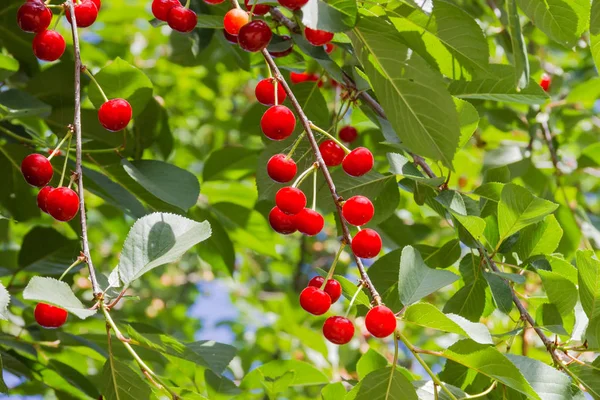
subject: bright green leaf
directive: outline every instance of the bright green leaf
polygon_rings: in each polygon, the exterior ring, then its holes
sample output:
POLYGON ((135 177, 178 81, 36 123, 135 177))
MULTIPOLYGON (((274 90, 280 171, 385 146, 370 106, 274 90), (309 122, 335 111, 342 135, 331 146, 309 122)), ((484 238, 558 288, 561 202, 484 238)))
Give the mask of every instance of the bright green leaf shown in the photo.
POLYGON ((81 319, 87 318, 95 314, 97 310, 91 310, 83 305, 80 300, 76 297, 71 288, 66 282, 56 280, 54 278, 35 276, 29 282, 23 293, 23 299, 32 300, 48 303, 65 309, 81 319))

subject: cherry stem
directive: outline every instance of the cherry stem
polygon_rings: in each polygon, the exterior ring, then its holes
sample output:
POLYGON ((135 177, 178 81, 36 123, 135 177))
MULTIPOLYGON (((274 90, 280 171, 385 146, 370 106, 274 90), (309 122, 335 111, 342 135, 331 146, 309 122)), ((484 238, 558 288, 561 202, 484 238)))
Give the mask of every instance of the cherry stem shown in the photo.
POLYGON ((332 125, 332 129, 334 133, 336 133, 338 124, 349 109, 351 102, 349 98, 346 102, 343 101, 340 106, 340 108, 337 114, 336 115, 332 125))
POLYGON ((301 142, 304 137, 306 133, 304 130, 298 137, 293 144, 291 149, 288 153, 286 157, 286 159, 290 159, 293 155, 295 151, 301 142))
POLYGON ((52 29, 55 30, 62 17, 65 12, 65 8, 61 6, 62 8, 62 9, 57 17, 55 21, 52 29))
POLYGON ((53 158, 56 153, 57 155, 59 151, 62 146, 66 140, 71 138, 72 137, 72 133, 70 130, 57 145, 48 158, 49 161, 53 158))
POLYGON ((188 0, 187 0, 185 6, 183 6, 187 9, 189 9, 190 3, 192 1, 188 0))
POLYGON ((87 67, 84 66, 83 69, 84 73, 89 77, 96 86, 100 92, 105 102, 108 102, 109 100, 105 93, 96 79, 93 74, 89 71, 87 67))
POLYGON ((65 159, 63 165, 62 173, 61 174, 61 178, 58 187, 62 187, 63 182, 66 171, 71 144, 72 134, 69 134, 69 139, 66 151, 65 159))
POLYGON ((328 132, 317 126, 311 123, 311 128, 320 133, 326 136, 330 139, 332 140, 340 146, 344 151, 347 154, 351 152, 352 151, 345 146, 345 145, 332 135, 328 132))
POLYGON ((345 243, 342 243, 339 248, 336 254, 331 266, 325 279, 320 289, 323 291, 328 281, 331 280, 334 274, 337 263, 345 246, 345 243))
POLYGON ((310 167, 305 170, 301 175, 300 174, 294 183, 293 183, 292 187, 297 187, 305 180, 308 175, 315 171, 319 164, 313 163, 310 167))
POLYGON ((79 264, 84 261, 82 258, 79 258, 67 268, 60 277, 59 280, 60 282, 69 272, 69 271, 79 264))
POLYGON ((357 289, 350 301, 349 305, 345 314, 345 318, 347 318, 357 297, 358 295, 361 291, 364 286, 364 282, 362 280, 357 287, 357 289))
POLYGON ((258 0, 254 0, 250 11, 250 17, 251 19, 253 15, 254 17, 254 12, 256 5, 257 7, 258 0))

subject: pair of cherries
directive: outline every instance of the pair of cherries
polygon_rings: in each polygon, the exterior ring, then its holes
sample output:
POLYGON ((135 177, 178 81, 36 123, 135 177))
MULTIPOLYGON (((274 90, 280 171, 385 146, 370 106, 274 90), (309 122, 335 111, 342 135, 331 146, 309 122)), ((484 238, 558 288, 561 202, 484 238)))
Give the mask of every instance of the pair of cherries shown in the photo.
POLYGON ((364 147, 358 147, 346 154, 344 150, 339 144, 332 140, 329 139, 322 142, 319 147, 323 160, 327 166, 337 166, 341 164, 344 171, 349 175, 355 177, 361 176, 369 172, 372 168, 374 164, 374 158, 370 150, 364 147))
POLYGON ((279 104, 285 100, 287 96, 282 85, 273 78, 267 78, 260 81, 255 88, 255 95, 258 101, 264 105, 270 106, 263 115, 260 122, 262 132, 270 139, 277 141, 284 140, 292 134, 296 125, 296 119, 292 111, 287 107, 279 104), (275 102, 277 93, 277 104, 275 102))
MULTIPOLYGON (((383 305, 379 305, 370 309, 365 318, 365 325, 369 333, 375 337, 380 338, 385 338, 392 334, 396 328, 396 318, 393 312, 387 307, 383 305)), ((323 326, 323 333, 326 339, 335 344, 342 345, 348 343, 354 335, 354 326, 351 321, 347 318, 339 316, 332 316, 327 319, 323 326)))
POLYGON ((153 0, 152 5, 152 12, 155 18, 161 21, 166 21, 169 26, 174 30, 183 33, 189 33, 197 26, 197 16, 194 11, 181 5, 180 0, 153 0))
POLYGON ((269 214, 269 222, 272 228, 277 232, 283 234, 290 234, 298 231, 309 236, 313 236, 319 233, 323 228, 324 224, 324 220, 322 215, 316 211, 306 207, 306 197, 302 191, 295 187, 284 187, 278 191, 275 197, 276 205, 269 214))

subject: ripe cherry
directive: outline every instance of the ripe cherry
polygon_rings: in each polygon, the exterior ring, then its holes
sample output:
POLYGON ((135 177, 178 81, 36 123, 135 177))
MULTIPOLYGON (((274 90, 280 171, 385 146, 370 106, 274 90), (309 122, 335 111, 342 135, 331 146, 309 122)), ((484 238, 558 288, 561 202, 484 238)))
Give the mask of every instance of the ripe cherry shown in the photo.
POLYGON ((365 318, 365 324, 368 331, 374 336, 378 338, 383 338, 392 334, 396 328, 397 324, 395 315, 389 308, 383 305, 378 305, 369 310, 365 318))
POLYGON ((357 226, 362 226, 370 221, 374 214, 374 207, 371 201, 365 196, 358 195, 352 197, 343 203, 342 212, 345 219, 351 224, 357 226))
POLYGON ((277 105, 269 108, 263 115, 260 122, 262 131, 269 139, 276 140, 282 140, 290 136, 295 129, 296 121, 294 114, 289 108, 281 105, 277 105))
POLYGON ((267 47, 272 37, 272 33, 270 28, 263 20, 253 20, 242 27, 238 34, 238 43, 243 50, 250 52, 257 52, 262 50, 267 47))
POLYGON ((324 219, 321 214, 309 208, 305 208, 296 215, 296 226, 298 231, 308 236, 312 236, 316 235, 321 232, 324 226, 324 219))
POLYGON ((197 22, 197 16, 195 12, 190 9, 181 6, 177 6, 170 9, 167 16, 167 23, 172 29, 182 33, 188 33, 192 31, 196 26, 197 22))
MULTIPOLYGON (((333 279, 329 279, 326 284, 324 290, 331 298, 331 303, 335 303, 340 297, 342 293, 342 289, 340 284, 337 280, 333 279)), ((308 286, 313 286, 319 288, 321 288, 325 279, 320 276, 316 276, 309 281, 308 286)))
POLYGON ((372 258, 377 256, 381 250, 382 246, 382 241, 380 236, 375 230, 367 228, 360 231, 356 234, 352 241, 351 247, 354 253, 357 257, 364 258, 372 258))
POLYGON ((280 58, 289 55, 293 50, 293 43, 292 38, 286 35, 282 35, 281 38, 282 42, 289 42, 289 48, 288 46, 285 50, 279 51, 273 51, 269 50, 269 54, 273 57, 276 58, 280 58))
POLYGON ((335 49, 336 47, 335 45, 331 43, 327 43, 326 45, 325 43, 325 50, 327 54, 328 54, 332 53, 335 49))
POLYGON ((99 121, 104 128, 110 131, 118 131, 124 129, 129 123, 132 117, 132 109, 129 103, 123 99, 118 98, 116 99, 112 99, 102 104, 98 111, 98 117, 99 121))
POLYGON ((46 209, 47 213, 57 220, 65 222, 74 218, 77 213, 79 206, 79 196, 72 189, 65 187, 59 187, 51 191, 46 198, 46 209))
POLYGON ((17 13, 17 23, 22 30, 26 32, 40 32, 46 30, 50 24, 52 19, 52 12, 43 2, 39 2, 27 2, 20 7, 17 13))
POLYGON ((49 183, 53 175, 53 168, 49 160, 44 156, 40 154, 31 154, 24 158, 21 164, 21 171, 27 183, 33 186, 42 187, 49 183))
POLYGON ((228 31, 223 30, 223 34, 225 38, 229 43, 233 44, 238 45, 238 39, 237 35, 232 35, 227 32, 228 31))
POLYGON ((330 42, 334 38, 334 34, 323 30, 313 29, 306 27, 304 31, 305 36, 308 42, 315 46, 322 46, 330 42))
POLYGON ((342 166, 345 172, 349 175, 356 177, 364 175, 372 169, 374 163, 374 159, 372 154, 367 148, 363 147, 358 147, 346 155, 342 163, 342 166))
POLYGON ((351 321, 346 318, 338 316, 332 316, 327 319, 324 324, 323 329, 323 333, 326 339, 335 344, 342 345, 347 343, 351 340, 354 335, 354 326, 351 321))
POLYGON ((308 0, 278 0, 278 3, 282 6, 287 8, 291 10, 298 10, 308 2, 308 0))
POLYGON ((171 9, 178 6, 181 6, 179 0, 154 0, 152 3, 152 12, 155 18, 161 21, 167 21, 168 14, 171 9))
POLYGON ((254 5, 254 0, 244 0, 244 2, 246 9, 250 12, 254 6, 253 14, 261 16, 264 15, 269 12, 271 7, 268 5, 262 4, 258 4, 254 5))
POLYGON ((37 203, 38 207, 42 212, 47 213, 46 200, 48 195, 54 188, 50 186, 45 186, 38 192, 37 199, 37 203))
POLYGON ((551 77, 547 73, 543 73, 543 74, 540 81, 540 85, 545 92, 548 92, 550 87, 551 81, 551 77))
POLYGON ((56 61, 63 55, 66 45, 64 38, 58 32, 51 30, 46 30, 37 34, 33 39, 32 46, 34 55, 39 59, 45 61, 56 61))
POLYGON ((313 286, 308 286, 301 292, 299 300, 302 308, 308 312, 314 315, 321 315, 328 311, 331 305, 331 299, 329 295, 324 291, 317 288, 313 286))
POLYGON ((230 10, 225 14, 224 19, 224 30, 233 35, 237 35, 241 27, 248 23, 249 19, 248 13, 239 8, 235 8, 230 10))
POLYGON ((286 214, 281 211, 278 207, 272 207, 274 208, 270 211, 268 219, 271 226, 276 232, 286 235, 296 232, 295 216, 286 214))
POLYGON ((34 316, 38 324, 43 327, 51 329, 58 328, 64 324, 67 320, 68 314, 66 310, 46 303, 38 303, 35 308, 34 312, 34 316))
POLYGON ((283 187, 276 193, 275 200, 277 207, 283 212, 290 215, 295 215, 302 211, 306 205, 307 200, 305 195, 300 189, 293 187, 283 187))
POLYGON ((345 156, 345 152, 335 141, 331 140, 325 140, 318 146, 324 161, 327 166, 336 166, 341 164, 345 156))
MULTIPOLYGON (((275 78, 267 78, 260 81, 257 85, 255 89, 255 94, 257 99, 261 104, 265 105, 270 106, 275 104, 275 78)), ((278 105, 284 102, 287 96, 284 89, 282 84, 279 82, 277 82, 277 95, 278 105)))
POLYGON ((294 71, 290 72, 290 79, 293 84, 302 83, 302 82, 311 81, 319 81, 319 76, 315 74, 309 74, 305 72, 300 73, 292 72, 294 71))
MULTIPOLYGON (((95 3, 91 0, 84 0, 80 3, 74 5, 74 9, 75 17, 77 21, 77 27, 83 28, 91 26, 95 21, 98 15, 98 9, 95 3)), ((71 23, 71 18, 70 11, 67 11, 65 14, 68 21, 71 23)))
POLYGON ((357 129, 353 127, 348 125, 341 128, 339 132, 339 136, 342 141, 349 143, 353 142, 357 137, 358 133, 357 129))
POLYGON ((101 7, 101 0, 91 0, 96 6, 98 11, 100 11, 101 7))
POLYGON ((291 181, 297 173, 297 166, 295 162, 291 157, 289 158, 283 154, 276 154, 270 158, 267 164, 267 172, 270 178, 277 182, 284 183, 291 181))

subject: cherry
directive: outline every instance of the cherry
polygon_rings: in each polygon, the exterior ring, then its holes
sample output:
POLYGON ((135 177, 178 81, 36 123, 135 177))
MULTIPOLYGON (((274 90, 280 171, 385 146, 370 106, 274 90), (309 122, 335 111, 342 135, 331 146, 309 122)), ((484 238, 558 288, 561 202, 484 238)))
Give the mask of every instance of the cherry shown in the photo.
POLYGON ((167 21, 168 14, 171 9, 178 6, 181 6, 179 0, 153 0, 152 5, 152 12, 155 18, 161 21, 167 21))
POLYGON ((336 166, 341 164, 345 156, 345 152, 335 141, 331 140, 325 140, 320 144, 319 149, 324 161, 327 166, 336 166))
POLYGON ((30 154, 24 158, 21 164, 21 171, 27 183, 33 186, 42 187, 49 183, 53 175, 53 168, 49 160, 44 156, 40 154, 30 154))
POLYGON ((373 307, 366 315, 365 322, 367 330, 374 336, 378 338, 383 338, 392 334, 396 328, 397 324, 395 315, 389 308, 383 305, 373 307))
POLYGON ((96 6, 98 11, 100 11, 101 7, 101 0, 91 0, 96 6))
POLYGON ((315 46, 322 46, 330 42, 334 38, 334 34, 323 30, 313 29, 306 27, 304 31, 305 36, 308 42, 315 46))
MULTIPOLYGON (((84 0, 80 3, 74 5, 74 11, 78 27, 83 28, 91 26, 95 21, 97 17, 98 13, 98 9, 95 3, 91 0, 84 0)), ((71 18, 70 11, 67 11, 65 14, 68 21, 71 23, 71 18)))
POLYGON ((343 203, 342 212, 345 219, 351 224, 357 226, 362 226, 370 221, 374 214, 374 207, 371 201, 365 196, 358 195, 352 197, 343 203))
POLYGON ((308 286, 301 292, 299 300, 302 308, 306 311, 314 315, 321 315, 328 311, 331 305, 331 297, 324 291, 320 289, 313 286, 308 286))
MULTIPOLYGON (((274 86, 275 78, 267 78, 260 81, 257 85, 255 89, 255 94, 257 99, 261 104, 269 106, 275 104, 275 84, 274 86)), ((280 104, 284 102, 287 96, 281 83, 277 81, 277 91, 278 103, 280 104)))
POLYGON ((286 49, 282 51, 269 51, 269 53, 272 57, 276 58, 280 58, 289 55, 293 50, 293 43, 292 38, 286 35, 282 35, 280 39, 284 42, 289 42, 289 47, 286 49))
POLYGON ((551 81, 551 77, 547 73, 543 73, 540 81, 540 85, 545 92, 548 92, 550 87, 551 81))
POLYGON ((347 174, 356 177, 361 176, 365 174, 370 171, 374 163, 374 159, 372 154, 367 148, 363 147, 358 147, 350 152, 348 155, 346 155, 342 163, 342 167, 347 174))
POLYGON ((268 5, 262 4, 258 4, 254 5, 254 0, 244 0, 244 2, 245 6, 248 11, 251 11, 254 6, 253 14, 261 16, 264 15, 270 11, 271 7, 268 5))
POLYGON ((38 207, 42 212, 47 213, 46 200, 48 195, 54 188, 50 186, 45 186, 38 192, 37 199, 37 203, 38 207))
POLYGON ((235 8, 230 10, 225 14, 224 19, 224 30, 233 35, 237 35, 241 27, 248 23, 249 19, 248 13, 238 8, 235 8))
POLYGON ((333 316, 328 318, 325 322, 323 326, 323 333, 326 339, 335 344, 342 345, 347 343, 351 340, 354 335, 354 326, 350 320, 346 318, 338 316, 333 316))
POLYGON ((38 324, 43 327, 52 329, 57 328, 61 326, 66 322, 68 315, 67 311, 65 309, 58 307, 45 303, 38 303, 35 308, 34 312, 34 316, 38 324))
POLYGON ((126 100, 119 98, 115 99, 112 99, 102 104, 98 111, 98 117, 99 121, 104 128, 110 131, 118 131, 124 129, 129 123, 132 117, 132 109, 130 105, 126 100))
POLYGON ((51 30, 46 30, 39 33, 34 37, 32 45, 34 55, 39 59, 45 61, 54 61, 59 59, 64 53, 66 46, 65 40, 58 32, 51 30))
POLYGON ((291 181, 297 173, 297 166, 295 162, 291 157, 289 158, 283 154, 276 154, 270 158, 267 164, 267 172, 270 178, 277 182, 284 183, 291 181))
POLYGON ((289 108, 281 105, 276 105, 269 108, 263 115, 260 122, 262 131, 269 139, 276 140, 282 140, 290 136, 295 129, 296 121, 294 114, 289 108))
POLYGON ((309 208, 305 208, 296 215, 296 224, 298 231, 304 234, 309 236, 313 236, 321 232, 324 226, 324 220, 321 214, 309 208))
POLYGON ((286 214, 277 207, 273 207, 268 216, 269 222, 272 228, 277 232, 285 235, 290 234, 296 232, 295 216, 286 214))
POLYGON ((229 43, 233 44, 238 45, 238 39, 237 35, 232 35, 227 32, 228 31, 223 30, 223 34, 225 38, 229 43))
POLYGON ((382 246, 382 241, 380 236, 375 230, 367 228, 360 231, 356 234, 352 241, 351 246, 354 253, 357 257, 364 258, 372 258, 377 256, 381 250, 382 246))
POLYGON ((327 54, 329 54, 333 52, 335 50, 336 46, 334 44, 330 43, 326 43, 325 46, 325 50, 327 54))
POLYGON ((76 215, 79 208, 79 197, 76 192, 69 188, 65 187, 59 187, 51 191, 46 197, 46 211, 56 220, 65 222, 71 220, 76 215))
POLYGON ((208 4, 215 5, 220 4, 225 0, 203 0, 208 4))
POLYGON ((353 127, 348 125, 341 128, 339 132, 339 138, 345 142, 350 143, 354 141, 357 138, 358 134, 357 129, 353 127))
POLYGON ((308 2, 308 0, 278 0, 278 3, 282 6, 287 8, 291 10, 298 10, 308 2))
POLYGON ((192 31, 196 26, 197 22, 197 16, 195 12, 187 8, 181 6, 177 6, 170 9, 167 16, 167 23, 172 29, 182 33, 188 33, 192 31))
POLYGON ((303 210, 306 205, 307 200, 305 195, 300 189, 293 187, 283 187, 276 192, 275 200, 277 207, 283 212, 290 215, 295 215, 299 213, 303 210))
POLYGON ((253 20, 242 27, 238 34, 238 43, 242 49, 248 52, 257 52, 262 50, 267 47, 272 37, 272 33, 270 28, 263 20, 253 20))
MULTIPOLYGON (((331 298, 331 303, 335 303, 340 297, 342 293, 342 289, 340 284, 337 280, 333 279, 329 279, 326 284, 324 290, 331 298)), ((325 279, 320 276, 316 276, 309 281, 308 286, 313 286, 319 288, 321 288, 325 279)))
POLYGON ((294 71, 290 72, 290 79, 294 85, 295 84, 300 83, 308 81, 319 81, 319 76, 315 74, 309 74, 305 72, 300 73, 292 72, 294 71))
POLYGON ((52 12, 44 3, 35 1, 37 2, 27 2, 20 7, 17 13, 17 23, 22 30, 26 32, 40 32, 46 30, 50 24, 52 19, 52 12))

